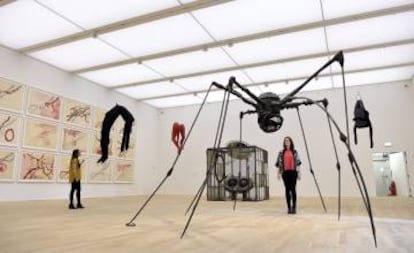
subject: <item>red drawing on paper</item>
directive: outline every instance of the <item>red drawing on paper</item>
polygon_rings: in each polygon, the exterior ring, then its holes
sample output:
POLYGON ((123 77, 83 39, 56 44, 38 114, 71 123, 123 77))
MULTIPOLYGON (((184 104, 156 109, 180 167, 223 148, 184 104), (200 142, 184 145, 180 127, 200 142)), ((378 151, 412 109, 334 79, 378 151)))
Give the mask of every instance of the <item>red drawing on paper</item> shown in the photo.
POLYGON ((6 96, 11 95, 15 93, 21 89, 22 87, 22 85, 17 86, 13 85, 12 85, 5 89, 1 89, 0 87, 0 98, 2 98, 6 96))
POLYGON ((44 109, 45 107, 44 114, 43 116, 53 117, 51 118, 58 120, 60 117, 60 111, 61 101, 59 97, 51 97, 48 101, 44 103, 44 109))
POLYGON ((21 178, 26 180, 29 179, 44 179, 48 180, 53 179, 54 175, 54 170, 53 165, 54 163, 53 158, 48 157, 44 154, 41 154, 41 155, 37 157, 36 155, 28 153, 23 154, 22 174, 21 178))
POLYGON ((9 163, 13 161, 14 159, 14 155, 13 153, 9 153, 3 157, 0 157, 0 173, 4 173, 5 172, 8 170, 8 166, 7 163, 9 163))
POLYGON ((13 141, 15 137, 14 130, 12 127, 12 125, 16 122, 16 118, 11 119, 13 118, 11 116, 7 116, 1 123, 0 121, 0 131, 4 132, 4 140, 7 142, 11 142, 13 141))
POLYGON ((35 90, 31 90, 29 98, 28 107, 28 113, 32 114, 53 119, 58 120, 60 119, 61 107, 61 97, 57 96, 44 92, 35 90))
POLYGON ((69 113, 70 114, 66 115, 66 121, 69 122, 75 122, 80 119, 81 120, 86 123, 89 123, 90 111, 90 107, 88 106, 74 106, 69 109, 69 113))

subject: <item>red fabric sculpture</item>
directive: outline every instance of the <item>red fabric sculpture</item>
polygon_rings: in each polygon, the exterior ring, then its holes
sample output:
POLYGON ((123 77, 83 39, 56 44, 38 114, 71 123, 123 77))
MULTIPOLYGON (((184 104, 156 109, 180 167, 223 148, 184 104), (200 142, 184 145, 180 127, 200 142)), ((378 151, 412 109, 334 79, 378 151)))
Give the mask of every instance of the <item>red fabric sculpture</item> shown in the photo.
POLYGON ((177 148, 177 149, 179 153, 183 150, 184 146, 185 134, 185 128, 184 124, 181 124, 177 122, 174 122, 172 128, 172 141, 177 148))

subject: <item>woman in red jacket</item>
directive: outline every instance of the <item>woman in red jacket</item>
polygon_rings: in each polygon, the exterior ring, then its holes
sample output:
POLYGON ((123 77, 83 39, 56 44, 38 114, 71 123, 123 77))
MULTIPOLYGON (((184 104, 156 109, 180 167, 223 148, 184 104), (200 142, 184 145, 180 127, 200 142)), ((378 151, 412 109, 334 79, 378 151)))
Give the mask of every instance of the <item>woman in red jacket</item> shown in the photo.
POLYGON ((298 178, 300 180, 301 175, 300 172, 300 168, 301 162, 298 153, 294 148, 294 144, 290 136, 284 137, 283 146, 283 150, 279 152, 278 158, 277 159, 276 166, 278 169, 278 180, 282 176, 285 187, 285 195, 288 208, 288 214, 296 214, 296 183, 298 178))

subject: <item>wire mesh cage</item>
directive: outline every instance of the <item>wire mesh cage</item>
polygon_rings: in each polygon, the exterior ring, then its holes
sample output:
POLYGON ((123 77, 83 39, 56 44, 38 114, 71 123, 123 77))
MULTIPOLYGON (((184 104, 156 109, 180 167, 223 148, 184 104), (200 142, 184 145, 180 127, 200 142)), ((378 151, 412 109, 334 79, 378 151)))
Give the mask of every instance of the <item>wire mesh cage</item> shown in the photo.
POLYGON ((207 179, 207 200, 216 201, 222 201, 239 199, 245 201, 254 201, 269 200, 268 157, 267 151, 255 146, 244 146, 242 147, 225 147, 216 149, 212 148, 207 149, 207 170, 211 169, 207 179))

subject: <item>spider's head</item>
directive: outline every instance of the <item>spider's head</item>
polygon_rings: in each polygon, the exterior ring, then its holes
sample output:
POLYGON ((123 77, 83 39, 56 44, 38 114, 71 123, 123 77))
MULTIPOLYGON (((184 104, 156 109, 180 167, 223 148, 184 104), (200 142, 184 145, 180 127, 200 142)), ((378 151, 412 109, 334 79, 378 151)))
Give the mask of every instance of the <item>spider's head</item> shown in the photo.
POLYGON ((270 92, 265 92, 258 97, 263 103, 258 112, 258 122, 259 126, 264 132, 269 133, 277 131, 281 128, 283 122, 283 118, 280 114, 281 107, 280 102, 280 98, 277 94, 270 92))

